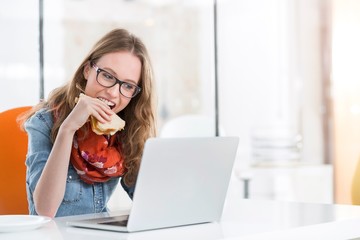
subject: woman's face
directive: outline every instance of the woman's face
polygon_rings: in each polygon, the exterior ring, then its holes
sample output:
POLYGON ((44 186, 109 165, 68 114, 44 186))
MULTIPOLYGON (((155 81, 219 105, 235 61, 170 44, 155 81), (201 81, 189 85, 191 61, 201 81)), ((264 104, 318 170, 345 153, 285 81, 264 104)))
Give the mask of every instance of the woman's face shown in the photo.
MULTIPOLYGON (((138 85, 140 79, 141 73, 141 62, 139 58, 129 52, 113 52, 115 53, 110 53, 103 56, 95 63, 98 68, 104 70, 111 75, 116 78, 122 81, 133 84, 138 85)), ((104 87, 98 83, 96 79, 97 75, 96 69, 89 63, 84 67, 84 76, 87 81, 85 89, 85 94, 91 97, 97 98, 107 103, 112 109, 116 113, 122 111, 129 103, 131 99, 124 96, 120 93, 120 84, 116 84, 109 88, 104 87)))

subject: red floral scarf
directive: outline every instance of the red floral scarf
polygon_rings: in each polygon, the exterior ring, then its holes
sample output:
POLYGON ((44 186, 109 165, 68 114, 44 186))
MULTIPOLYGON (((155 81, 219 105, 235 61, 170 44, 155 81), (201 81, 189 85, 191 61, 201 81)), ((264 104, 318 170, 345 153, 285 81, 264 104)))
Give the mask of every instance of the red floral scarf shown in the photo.
POLYGON ((94 133, 88 124, 88 130, 86 134, 82 127, 75 134, 72 147, 70 160, 82 180, 87 183, 92 184, 96 182, 106 182, 112 177, 117 177, 122 176, 125 172, 125 168, 123 165, 123 158, 119 151, 119 145, 116 139, 116 134, 108 138, 106 135, 98 135, 94 133))

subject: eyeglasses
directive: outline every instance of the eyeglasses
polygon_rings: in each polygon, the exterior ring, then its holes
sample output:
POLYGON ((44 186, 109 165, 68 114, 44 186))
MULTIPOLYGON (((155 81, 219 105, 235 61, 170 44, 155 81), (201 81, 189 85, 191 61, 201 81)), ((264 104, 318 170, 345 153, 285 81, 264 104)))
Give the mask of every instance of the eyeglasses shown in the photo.
POLYGON ((136 96, 141 90, 142 89, 138 86, 134 84, 119 80, 111 74, 104 70, 100 68, 93 62, 91 62, 91 66, 96 70, 97 74, 96 79, 99 84, 104 87, 109 88, 110 88, 118 84, 120 85, 120 93, 124 96, 128 98, 132 98, 136 96))

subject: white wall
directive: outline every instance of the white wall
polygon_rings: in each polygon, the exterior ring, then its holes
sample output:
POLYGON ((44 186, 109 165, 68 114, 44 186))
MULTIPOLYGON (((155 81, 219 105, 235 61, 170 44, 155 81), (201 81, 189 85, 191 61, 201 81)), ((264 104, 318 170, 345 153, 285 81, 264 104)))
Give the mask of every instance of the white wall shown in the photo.
POLYGON ((241 164, 251 164, 251 136, 258 129, 273 129, 279 126, 295 133, 300 133, 303 137, 303 156, 302 161, 314 163, 323 163, 322 149, 320 68, 319 46, 318 7, 318 1, 258 0, 249 1, 245 0, 231 1, 219 1, 219 60, 220 102, 220 121, 228 134, 240 136, 240 142, 239 153, 241 164))
POLYGON ((21 1, 23 0, 16 0, 12 1, 7 1, 6 4, 1 4, 0 11, 0 26, 1 30, 0 47, 0 87, 1 91, 0 98, 0 112, 13 107, 33 104, 38 102, 39 90, 39 86, 38 82, 39 76, 39 72, 38 33, 38 7, 37 0, 21 1))

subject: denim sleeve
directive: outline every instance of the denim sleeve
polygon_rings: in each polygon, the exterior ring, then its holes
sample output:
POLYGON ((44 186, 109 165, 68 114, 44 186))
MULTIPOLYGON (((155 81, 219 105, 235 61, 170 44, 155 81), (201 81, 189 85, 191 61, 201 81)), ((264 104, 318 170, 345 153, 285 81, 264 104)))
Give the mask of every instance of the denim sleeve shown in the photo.
POLYGON ((28 137, 28 150, 26 158, 26 164, 27 170, 26 179, 26 183, 29 196, 28 197, 31 204, 32 200, 32 195, 51 151, 53 145, 51 141, 50 136, 51 129, 53 124, 51 114, 44 110, 40 110, 40 111, 33 115, 25 124, 25 129, 27 133, 28 137))
POLYGON ((130 187, 126 186, 125 182, 124 184, 124 180, 125 179, 121 178, 121 181, 120 181, 123 188, 127 193, 131 200, 132 198, 133 200, 133 197, 135 189, 135 185, 130 187))

